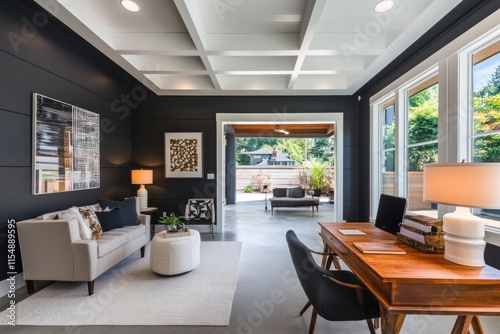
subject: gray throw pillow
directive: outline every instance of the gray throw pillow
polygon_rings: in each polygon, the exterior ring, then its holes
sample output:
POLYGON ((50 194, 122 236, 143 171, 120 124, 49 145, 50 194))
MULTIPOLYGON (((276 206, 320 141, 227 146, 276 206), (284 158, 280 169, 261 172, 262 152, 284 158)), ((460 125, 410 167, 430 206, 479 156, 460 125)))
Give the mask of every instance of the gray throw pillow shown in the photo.
POLYGON ((287 189, 285 188, 273 188, 273 197, 286 197, 287 195, 287 189))
POLYGON ((287 197, 294 198, 301 198, 305 196, 305 190, 299 187, 295 187, 297 188, 288 188, 287 191, 287 197))

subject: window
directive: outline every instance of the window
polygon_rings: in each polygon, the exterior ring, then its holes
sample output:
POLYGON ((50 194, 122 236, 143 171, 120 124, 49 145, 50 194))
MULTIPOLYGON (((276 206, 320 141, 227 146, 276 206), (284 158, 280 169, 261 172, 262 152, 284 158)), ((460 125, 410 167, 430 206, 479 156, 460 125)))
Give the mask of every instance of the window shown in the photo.
POLYGON ((408 198, 408 211, 416 213, 437 216, 436 208, 432 204, 423 201, 423 167, 425 163, 437 162, 438 152, 438 124, 439 90, 437 68, 436 66, 398 87, 390 94, 373 104, 378 126, 378 146, 374 148, 378 153, 378 179, 379 184, 374 187, 376 192, 373 196, 377 199, 381 193, 408 198))
MULTIPOLYGON (((469 133, 472 161, 477 162, 500 162, 500 40, 497 41, 473 51, 472 56, 472 72, 471 99, 473 102, 469 114, 470 123, 469 133)), ((500 227, 500 210, 494 210, 476 209, 473 213, 483 216, 488 224, 498 227, 500 227)))
POLYGON ((432 210, 431 204, 423 201, 423 168, 424 164, 437 162, 438 152, 438 91, 437 74, 428 79, 420 82, 407 91, 407 124, 406 124, 408 136, 407 141, 407 165, 406 176, 407 188, 408 210, 412 212, 423 210, 432 210))
MULTIPOLYGON (((437 162, 459 162, 463 160, 474 162, 500 162, 500 35, 500 12, 490 16, 461 36, 450 43, 370 98, 372 114, 371 169, 372 180, 370 213, 374 218, 380 193, 385 193, 408 197, 409 211, 429 216, 440 217, 455 207, 427 203, 422 200, 423 181, 422 176, 423 164, 437 162)), ((500 232, 500 210, 475 209, 473 213, 482 216, 489 231, 500 232)), ((497 239, 500 245, 500 234, 497 239)))
POLYGON ((473 161, 478 162, 500 162, 500 41, 475 53, 473 57, 474 62, 472 69, 472 83, 473 113, 472 111, 473 124, 471 136, 472 142, 472 150, 473 161))

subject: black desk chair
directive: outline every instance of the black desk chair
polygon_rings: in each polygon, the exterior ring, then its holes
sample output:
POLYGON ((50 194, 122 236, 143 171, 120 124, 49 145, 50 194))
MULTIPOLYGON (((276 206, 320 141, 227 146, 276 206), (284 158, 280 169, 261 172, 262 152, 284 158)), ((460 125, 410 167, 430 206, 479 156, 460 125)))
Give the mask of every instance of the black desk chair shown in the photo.
POLYGON ((403 220, 404 215, 406 211, 407 202, 406 198, 383 194, 381 194, 380 197, 379 204, 375 221, 375 226, 382 229, 387 231, 395 235, 395 234, 401 230, 399 225, 403 220))
POLYGON ((316 263, 312 256, 311 252, 303 243, 299 241, 293 230, 287 231, 286 238, 291 256, 298 278, 307 297, 313 308, 309 330, 309 334, 314 332, 317 315, 331 321, 345 321, 366 320, 371 334, 375 334, 375 330, 372 319, 380 317, 379 303, 373 295, 363 285, 355 275, 349 271, 339 270, 331 271, 323 269, 316 263))

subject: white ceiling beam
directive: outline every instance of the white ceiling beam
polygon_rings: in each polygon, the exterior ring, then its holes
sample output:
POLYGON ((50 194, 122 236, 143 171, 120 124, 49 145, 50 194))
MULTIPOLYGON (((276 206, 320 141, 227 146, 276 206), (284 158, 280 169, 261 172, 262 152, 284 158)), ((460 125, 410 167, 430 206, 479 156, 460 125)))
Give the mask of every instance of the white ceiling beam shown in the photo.
POLYGON ((206 36, 207 46, 207 51, 212 51, 210 52, 227 50, 232 51, 257 51, 298 50, 300 46, 299 43, 299 34, 278 34, 274 33, 258 34, 250 33, 248 34, 209 34, 206 36))
POLYGON ((200 57, 213 84, 216 89, 221 89, 220 84, 212 68, 210 61, 206 52, 206 34, 200 14, 196 5, 195 0, 174 0, 175 4, 188 31, 198 51, 200 51, 200 57))
POLYGON ((384 50, 397 38, 398 34, 392 33, 381 32, 376 35, 371 37, 368 39, 360 39, 359 34, 354 32, 350 33, 344 32, 339 33, 323 32, 315 33, 313 40, 310 45, 310 50, 338 50, 342 51, 348 49, 368 50, 372 49, 377 50, 384 50))
POLYGON ((263 56, 261 55, 257 57, 245 56, 234 57, 222 56, 209 56, 214 70, 217 71, 291 71, 293 70, 295 62, 295 56, 263 56))
POLYGON ((123 55, 123 57, 138 69, 144 73, 146 71, 202 71, 206 72, 204 65, 199 57, 175 56, 166 56, 130 55, 123 55))
POLYGON ((290 78, 288 85, 288 90, 293 89, 307 52, 309 49, 311 44, 317 28, 324 8, 327 0, 307 0, 304 12, 301 26, 300 31, 300 52, 295 65, 294 71, 290 78))
POLYGON ((222 50, 220 51, 207 51, 207 54, 211 56, 233 56, 237 57, 258 56, 299 56, 299 50, 257 50, 253 51, 243 50, 222 50))
POLYGON ((135 50, 147 52, 150 51, 166 51, 170 52, 193 51, 197 50, 189 34, 190 33, 169 33, 165 32, 155 33, 139 33, 121 32, 119 33, 100 33, 100 37, 110 46, 117 51, 124 50, 135 50))

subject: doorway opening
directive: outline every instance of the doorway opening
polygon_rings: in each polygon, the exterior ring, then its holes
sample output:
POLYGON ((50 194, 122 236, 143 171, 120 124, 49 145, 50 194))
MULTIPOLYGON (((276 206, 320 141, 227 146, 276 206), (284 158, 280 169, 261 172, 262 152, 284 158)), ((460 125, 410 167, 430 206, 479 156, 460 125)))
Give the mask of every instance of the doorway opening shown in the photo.
POLYGON ((257 125, 260 127, 267 126, 274 130, 278 124, 280 129, 286 129, 285 124, 290 128, 294 125, 315 124, 334 124, 335 138, 333 142, 333 147, 335 166, 334 180, 335 188, 335 203, 336 209, 331 221, 342 221, 343 213, 343 113, 306 113, 288 114, 282 113, 278 114, 274 113, 264 114, 237 114, 219 113, 216 115, 217 137, 217 209, 217 219, 216 232, 221 233, 224 229, 224 213, 226 202, 226 147, 227 143, 226 138, 228 125, 257 125))

